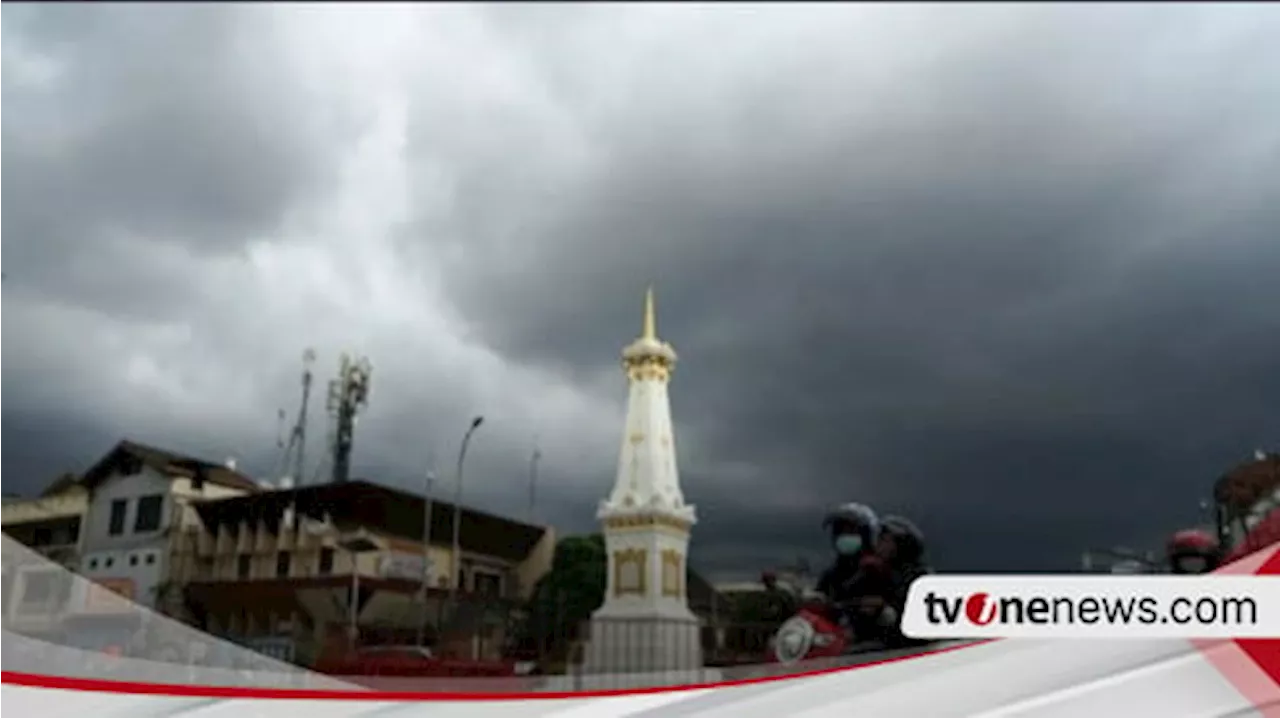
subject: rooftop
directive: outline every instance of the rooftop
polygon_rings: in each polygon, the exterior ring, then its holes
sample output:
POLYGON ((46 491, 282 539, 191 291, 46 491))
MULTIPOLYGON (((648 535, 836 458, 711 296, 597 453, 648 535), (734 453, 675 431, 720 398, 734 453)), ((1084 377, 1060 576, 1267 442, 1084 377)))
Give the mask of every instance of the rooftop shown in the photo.
POLYGON ((72 474, 63 474, 42 492, 42 496, 49 496, 61 493, 76 485, 91 489, 99 485, 116 471, 136 463, 168 476, 183 476, 217 485, 251 492, 259 490, 258 484, 249 477, 221 464, 204 460, 124 439, 119 442, 83 474, 78 477, 72 474))
MULTIPOLYGON (((365 480, 356 480, 337 484, 329 483, 266 491, 238 497, 200 501, 195 505, 206 527, 238 524, 243 521, 261 521, 276 531, 286 509, 292 505, 295 515, 319 521, 328 516, 335 526, 343 529, 365 527, 402 539, 420 543, 423 535, 426 503, 423 496, 365 480)), ((534 525, 463 506, 460 511, 459 542, 463 550, 513 561, 524 560, 548 530, 545 526, 534 525)), ((447 545, 452 541, 455 504, 432 499, 431 504, 430 540, 432 544, 447 545)))

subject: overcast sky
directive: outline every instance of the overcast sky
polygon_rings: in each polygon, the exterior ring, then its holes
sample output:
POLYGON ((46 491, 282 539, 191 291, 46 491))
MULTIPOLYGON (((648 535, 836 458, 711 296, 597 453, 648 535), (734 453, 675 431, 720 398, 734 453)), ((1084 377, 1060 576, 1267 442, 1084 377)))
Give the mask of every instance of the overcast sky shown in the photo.
MULTIPOLYGON (((318 382, 328 381, 344 349, 372 359, 372 399, 358 429, 354 473, 401 487, 418 487, 433 455, 446 491, 469 417, 485 415, 467 462, 465 500, 505 513, 526 514, 528 463, 535 437, 543 452, 537 515, 568 530, 586 529, 613 480, 626 395, 618 351, 639 332, 643 289, 656 286, 660 332, 682 355, 671 389, 684 490, 702 516, 693 538, 694 563, 715 575, 751 570, 801 554, 823 558, 823 506, 856 499, 918 519, 941 566, 952 569, 1063 569, 1088 545, 1150 545, 1199 517, 1198 505, 1219 473, 1280 439, 1280 11, 1264 5, 1062 6, 595 6, 5 5, 3 12, 3 242, 10 323, 4 330, 3 468, 6 492, 32 491, 61 471, 84 468, 122 436, 271 472, 279 407, 295 410, 303 348, 316 348, 318 382)), ((310 444, 317 456, 326 424, 315 410, 310 444)))

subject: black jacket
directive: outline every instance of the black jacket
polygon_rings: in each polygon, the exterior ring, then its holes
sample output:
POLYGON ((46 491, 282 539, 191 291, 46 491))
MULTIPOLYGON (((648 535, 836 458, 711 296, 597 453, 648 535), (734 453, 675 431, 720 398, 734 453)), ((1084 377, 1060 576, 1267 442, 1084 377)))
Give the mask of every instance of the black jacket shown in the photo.
POLYGON ((834 603, 848 603, 867 596, 878 596, 890 601, 894 594, 894 584, 892 568, 885 565, 873 556, 865 553, 858 557, 841 557, 819 579, 816 589, 834 603))
POLYGON ((848 557, 842 556, 837 558, 836 562, 821 574, 814 588, 831 602, 841 602, 849 600, 846 587, 858 573, 860 557, 848 557))
POLYGON ((901 633, 900 627, 910 586, 917 578, 932 573, 932 569, 925 563, 912 563, 894 567, 892 574, 893 587, 890 596, 885 599, 895 613, 895 620, 892 626, 886 626, 878 636, 888 647, 899 648, 927 644, 929 640, 908 638, 901 633))

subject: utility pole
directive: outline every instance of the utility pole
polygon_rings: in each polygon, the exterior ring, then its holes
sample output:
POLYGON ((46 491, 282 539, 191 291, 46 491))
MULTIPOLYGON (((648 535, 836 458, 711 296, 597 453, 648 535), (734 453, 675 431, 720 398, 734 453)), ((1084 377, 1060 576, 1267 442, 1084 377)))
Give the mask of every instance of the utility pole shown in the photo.
POLYGON ((542 458, 542 454, 535 441, 535 446, 531 454, 529 472, 529 504, 528 508, 529 514, 529 520, 532 524, 536 515, 536 493, 538 474, 539 462, 542 458))
POLYGON ((433 489, 436 477, 434 466, 434 458, 432 458, 425 476, 424 489, 424 512, 422 544, 422 569, 419 601, 421 614, 417 631, 417 646, 424 646, 427 620, 427 601, 429 593, 429 586, 431 562, 430 552, 431 532, 433 521, 433 489))
POLYGON ((335 418, 335 432, 333 446, 333 457, 331 483, 345 483, 350 477, 350 458, 354 437, 354 430, 358 412, 367 404, 372 367, 367 358, 351 359, 345 352, 341 357, 339 377, 329 383, 328 408, 335 418))

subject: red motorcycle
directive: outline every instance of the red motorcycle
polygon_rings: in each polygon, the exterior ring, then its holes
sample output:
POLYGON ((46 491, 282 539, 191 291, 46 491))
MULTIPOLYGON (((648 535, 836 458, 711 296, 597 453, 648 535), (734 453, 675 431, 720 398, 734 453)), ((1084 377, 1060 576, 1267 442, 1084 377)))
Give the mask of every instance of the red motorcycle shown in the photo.
MULTIPOLYGON (((887 615, 879 611, 868 612, 858 607, 859 601, 843 604, 832 603, 816 593, 802 601, 799 610, 780 627, 773 640, 773 657, 778 663, 787 664, 887 648, 886 644, 880 640, 887 637, 886 626, 880 623, 887 615)), ((892 585, 889 565, 879 557, 869 556, 861 561, 858 573, 845 587, 846 595, 866 597, 885 597, 891 594, 892 585)), ((894 616, 888 620, 896 621, 898 617, 894 616)))
POLYGON ((842 626, 837 608, 824 600, 816 599, 803 603, 797 613, 783 623, 773 638, 773 660, 777 663, 789 665, 809 660, 837 657, 845 654, 853 642, 853 635, 842 626))

